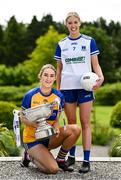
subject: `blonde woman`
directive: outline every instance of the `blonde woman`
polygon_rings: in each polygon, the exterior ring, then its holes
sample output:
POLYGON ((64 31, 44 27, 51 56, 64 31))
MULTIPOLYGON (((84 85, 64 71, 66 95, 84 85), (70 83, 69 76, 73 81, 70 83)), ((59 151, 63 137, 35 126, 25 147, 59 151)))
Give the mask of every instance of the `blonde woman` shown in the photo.
POLYGON ((64 130, 64 127, 60 127, 59 125, 58 118, 58 114, 61 110, 63 106, 64 102, 64 100, 62 94, 57 90, 53 88, 53 84, 56 79, 56 71, 54 67, 50 64, 47 64, 42 67, 38 76, 40 82, 40 86, 30 90, 25 95, 22 102, 22 109, 26 109, 37 106, 46 102, 50 102, 49 103, 53 102, 56 98, 60 98, 60 107, 55 107, 52 114, 47 121, 50 124, 54 127, 56 131, 56 135, 51 136, 44 140, 36 140, 35 137, 35 132, 38 125, 36 122, 32 122, 28 121, 25 117, 21 116, 21 120, 25 125, 25 127, 23 133, 23 140, 24 146, 26 150, 24 158, 22 162, 22 165, 27 167, 30 161, 31 158, 33 160, 32 161, 42 172, 47 173, 56 174, 59 170, 60 167, 63 171, 73 171, 73 169, 72 168, 68 168, 65 162, 65 159, 66 155, 78 138, 80 134, 80 128, 76 125, 67 125, 66 130, 64 130), (60 145, 60 149, 56 159, 54 157, 50 151, 52 149, 59 147, 60 145), (28 154, 30 158, 29 160, 28 158, 28 154))
MULTIPOLYGON (((96 44, 95 40, 93 38, 86 35, 80 33, 81 20, 80 19, 79 15, 75 12, 69 12, 65 20, 65 24, 69 32, 69 36, 66 37, 60 41, 58 43, 57 48, 56 46, 55 58, 57 61, 57 89, 61 90, 61 91, 65 98, 65 103, 64 107, 65 111, 68 121, 69 124, 75 124, 77 123, 76 116, 76 110, 77 104, 79 107, 80 116, 80 120, 82 127, 82 140, 83 144, 84 160, 82 166, 82 168, 78 171, 81 173, 85 173, 89 171, 90 169, 90 164, 89 160, 90 156, 91 140, 90 117, 92 106, 93 101, 94 99, 93 92, 82 89, 80 82, 81 75, 84 73, 94 71, 99 77, 99 79, 93 89, 94 90, 98 89, 102 84, 104 80, 103 74, 100 66, 98 61, 98 57, 99 51, 96 44)), ((75 150, 76 146, 73 146, 70 152, 70 156, 68 158, 67 162, 68 166, 69 166, 75 163, 75 150)))

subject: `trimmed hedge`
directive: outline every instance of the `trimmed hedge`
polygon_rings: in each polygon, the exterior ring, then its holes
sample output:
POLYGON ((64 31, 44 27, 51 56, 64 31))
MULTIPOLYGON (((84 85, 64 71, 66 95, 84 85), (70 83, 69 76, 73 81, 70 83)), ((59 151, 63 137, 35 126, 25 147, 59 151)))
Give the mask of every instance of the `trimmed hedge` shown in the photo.
MULTIPOLYGON (((96 102, 95 100, 96 105, 109 105, 113 106, 114 105, 119 101, 121 100, 121 83, 115 83, 113 84, 108 84, 101 87, 97 90, 94 92, 96 100, 96 102)), ((27 86, 0 86, 0 100, 4 101, 5 100, 10 102, 14 102, 17 106, 21 106, 21 102, 24 94, 29 90, 34 87, 39 85, 39 83, 37 83, 27 86)))
POLYGON ((13 67, 9 67, 9 68, 4 65, 0 65, 0 85, 12 85, 19 86, 20 84, 23 85, 29 85, 33 83, 34 82, 33 77, 34 72, 33 74, 32 69, 33 68, 30 68, 26 66, 24 65, 26 64, 18 64, 17 66, 13 67))
POLYGON ((33 85, 29 86, 18 86, 20 87, 14 86, 0 86, 0 100, 3 101, 5 100, 9 102, 14 102, 17 106, 21 106, 21 102, 24 95, 27 91, 36 86, 34 83, 33 85))
POLYGON ((116 104, 117 102, 121 100, 121 83, 116 83, 112 84, 107 84, 101 87, 94 93, 95 95, 96 100, 95 103, 99 105, 111 105, 111 106, 116 104))

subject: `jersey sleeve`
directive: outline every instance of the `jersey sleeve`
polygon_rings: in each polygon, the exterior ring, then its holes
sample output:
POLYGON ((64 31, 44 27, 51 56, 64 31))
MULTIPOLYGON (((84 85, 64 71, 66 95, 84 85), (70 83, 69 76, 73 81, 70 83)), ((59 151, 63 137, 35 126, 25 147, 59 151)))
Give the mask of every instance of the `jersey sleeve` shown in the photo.
POLYGON ((98 54, 100 53, 98 48, 97 47, 96 41, 92 38, 91 41, 90 45, 91 55, 98 54))
POLYGON ((31 107, 31 97, 28 93, 26 94, 25 95, 23 98, 22 103, 22 108, 27 109, 31 107))
POLYGON ((54 59, 59 60, 61 59, 61 49, 59 43, 56 48, 55 55, 54 54, 54 59))
POLYGON ((65 101, 63 94, 60 92, 59 98, 60 96, 60 101, 59 112, 61 112, 64 107, 65 101))

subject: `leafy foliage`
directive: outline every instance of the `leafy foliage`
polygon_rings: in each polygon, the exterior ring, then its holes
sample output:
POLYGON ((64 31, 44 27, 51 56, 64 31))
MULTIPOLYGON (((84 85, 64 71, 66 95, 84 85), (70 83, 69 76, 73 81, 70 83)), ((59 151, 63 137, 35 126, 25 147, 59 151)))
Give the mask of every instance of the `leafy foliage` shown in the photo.
POLYGON ((94 104, 92 112, 92 119, 91 123, 92 127, 92 143, 96 145, 101 145, 103 146, 109 144, 109 143, 113 138, 115 134, 114 132, 110 127, 99 122, 99 119, 97 119, 96 110, 95 104, 94 104))
MULTIPOLYGON (((12 16, 8 22, 6 27, 0 26, 0 64, 5 64, 8 68, 8 66, 16 66, 14 69, 6 70, 6 82, 2 81, 3 84, 9 85, 13 83, 14 85, 20 83, 19 79, 20 79, 24 85, 25 83, 29 84, 33 81, 30 75, 34 74, 31 69, 22 67, 27 63, 23 64, 25 60, 33 59, 30 55, 38 45, 36 44, 36 40, 41 36, 43 41, 46 40, 42 37, 46 36, 50 26, 54 26, 60 37, 62 35, 58 33, 68 34, 68 31, 63 22, 57 22, 53 21, 51 14, 47 14, 47 15, 43 17, 39 22, 34 15, 30 24, 17 23, 15 16, 12 16), (8 81, 7 80, 7 72, 12 80, 13 77, 13 81, 8 81), (20 74, 21 70, 23 75, 21 79, 20 78, 20 74), (16 83, 14 80, 14 76, 16 76, 16 83), (15 74, 11 72, 15 70, 15 74), (20 63, 22 63, 20 66, 17 66, 20 63), (16 68, 18 70, 16 73, 16 68)), ((120 72, 121 56, 120 45, 121 47, 121 24, 118 22, 110 21, 109 24, 102 17, 93 22, 84 22, 82 23, 80 32, 91 36, 95 38, 98 46, 100 50, 99 60, 105 77, 105 83, 111 83, 116 82, 121 80, 120 72)), ((52 40, 57 42, 60 38, 54 35, 52 40)), ((52 62, 52 58, 47 60, 44 62, 52 62)), ((51 48, 50 51, 54 51, 55 47, 54 45, 52 50, 51 48)), ((43 53, 39 53, 42 55, 46 55, 43 53)), ((47 51, 43 51, 44 53, 49 52, 47 51)), ((35 65, 35 69, 36 67, 35 63, 31 65, 35 65)), ((41 44, 45 45, 42 41, 41 44)), ((1 67, 0 69, 0 73, 1 75, 1 67)), ((52 42, 51 40, 49 44, 52 42)), ((48 57, 50 57, 48 53, 48 57)), ((35 77, 35 73, 33 76, 35 77)), ((45 58, 42 59, 45 60, 45 58)))
POLYGON ((23 58, 23 57, 27 57, 25 56, 26 52, 25 54, 26 49, 25 42, 25 31, 26 31, 25 27, 22 23, 18 23, 15 18, 16 17, 12 16, 9 21, 5 30, 4 36, 5 46, 5 54, 4 63, 8 66, 12 65, 13 66, 17 65, 19 63, 17 62, 22 62, 23 58))
POLYGON ((120 101, 114 106, 111 116, 110 123, 112 127, 114 127, 121 128, 121 101, 120 101))
POLYGON ((0 86, 0 93, 1 91, 0 96, 0 100, 3 101, 5 100, 9 102, 12 102, 18 106, 21 106, 21 104, 23 97, 26 92, 32 88, 35 88, 33 87, 38 86, 38 82, 37 84, 33 84, 30 86, 17 86, 19 87, 15 86, 0 86))
POLYGON ((18 156, 20 153, 20 149, 16 147, 16 145, 13 132, 8 130, 8 129, 1 124, 0 125, 0 156, 18 156))
POLYGON ((57 43, 64 35, 59 35, 57 31, 52 27, 50 27, 49 31, 43 36, 39 37, 37 40, 37 45, 31 55, 30 53, 30 59, 23 62, 24 63, 19 64, 15 67, 12 67, 8 68, 4 65, 1 65, 0 68, 0 84, 3 85, 14 85, 19 86, 20 84, 23 85, 27 85, 37 82, 37 76, 41 68, 44 64, 49 63, 55 65, 56 63, 56 61, 54 59, 54 55, 55 47, 57 43))
POLYGON ((100 27, 97 28, 92 25, 88 26, 87 26, 81 29, 81 33, 82 31, 83 33, 91 36, 95 38, 97 43, 97 45, 100 51, 99 60, 100 64, 104 74, 105 80, 105 82, 114 82, 116 81, 115 76, 112 76, 112 74, 115 74, 115 69, 117 61, 116 57, 117 49, 114 44, 113 41, 112 37, 107 34, 105 30, 100 28, 100 27), (109 70, 110 68, 110 72, 109 70))
POLYGON ((103 105, 114 105, 119 101, 121 100, 121 83, 115 83, 111 84, 107 84, 101 87, 97 90, 95 91, 96 103, 96 104, 103 105))
POLYGON ((112 157, 121 157, 121 134, 117 137, 115 137, 117 138, 113 140, 115 141, 113 141, 109 150, 109 155, 112 157))
POLYGON ((0 101, 0 125, 1 123, 9 129, 13 129, 13 109, 16 108, 15 104, 5 101, 0 101))
POLYGON ((104 146, 110 143, 110 142, 113 138, 115 135, 114 131, 109 128, 111 127, 107 127, 100 124, 97 124, 93 127, 92 132, 92 143, 96 145, 100 145, 104 146))
POLYGON ((36 42, 37 44, 36 48, 34 50, 30 56, 30 60, 28 60, 23 63, 24 67, 28 68, 28 71, 31 70, 31 77, 33 82, 35 82, 37 79, 37 74, 38 74, 40 70, 43 65, 49 63, 55 65, 56 63, 56 61, 54 59, 54 53, 57 42, 65 36, 66 35, 61 34, 60 36, 58 33, 51 25, 48 31, 45 35, 38 38, 36 42), (36 72, 35 70, 36 68, 36 72))

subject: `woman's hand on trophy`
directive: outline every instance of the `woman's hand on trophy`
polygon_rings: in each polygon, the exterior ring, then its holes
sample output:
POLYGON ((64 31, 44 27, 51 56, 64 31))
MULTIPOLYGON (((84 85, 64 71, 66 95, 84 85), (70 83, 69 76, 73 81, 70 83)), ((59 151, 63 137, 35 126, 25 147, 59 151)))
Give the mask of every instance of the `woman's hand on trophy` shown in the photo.
POLYGON ((35 127, 33 128, 38 128, 39 126, 39 122, 35 121, 37 122, 31 122, 31 126, 35 127))
POLYGON ((59 128, 56 127, 55 129, 56 133, 56 137, 58 137, 60 133, 60 132, 59 128))
POLYGON ((25 114, 24 116, 23 111, 20 111, 20 118, 21 122, 28 126, 33 126, 31 127, 38 128, 39 126, 39 122, 37 121, 31 121, 25 117, 25 114))
POLYGON ((53 128, 54 128, 56 133, 56 137, 58 137, 60 133, 60 131, 58 121, 57 121, 53 124, 53 128))
POLYGON ((29 121, 27 121, 26 125, 31 126, 35 128, 38 128, 39 127, 39 123, 34 121, 33 122, 29 121))

